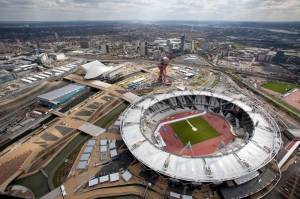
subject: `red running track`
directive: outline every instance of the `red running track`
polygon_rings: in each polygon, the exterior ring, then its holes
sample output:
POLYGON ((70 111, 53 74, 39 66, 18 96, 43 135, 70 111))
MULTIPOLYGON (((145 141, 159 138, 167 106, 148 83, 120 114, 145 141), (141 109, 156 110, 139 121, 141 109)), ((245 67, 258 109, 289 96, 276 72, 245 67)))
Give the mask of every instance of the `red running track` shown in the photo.
MULTIPOLYGON (((166 145, 165 150, 171 153, 183 156, 193 156, 191 157, 200 156, 211 154, 215 152, 219 149, 220 145, 222 142, 226 145, 232 141, 236 137, 232 134, 229 123, 225 119, 218 115, 213 113, 208 113, 200 117, 206 120, 219 134, 219 136, 192 145, 192 150, 184 147, 183 143, 177 138, 176 134, 173 130, 170 125, 167 124, 161 127, 159 131, 166 145)), ((190 112, 185 112, 176 114, 168 117, 161 122, 170 121, 181 118, 197 114, 200 112, 196 111, 192 111, 190 112)))

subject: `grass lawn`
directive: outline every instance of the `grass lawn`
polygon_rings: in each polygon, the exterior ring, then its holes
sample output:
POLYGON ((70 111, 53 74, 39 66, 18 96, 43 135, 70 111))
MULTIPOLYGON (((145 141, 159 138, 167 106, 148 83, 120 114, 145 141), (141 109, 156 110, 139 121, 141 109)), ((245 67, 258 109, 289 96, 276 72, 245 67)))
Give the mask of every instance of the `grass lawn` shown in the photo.
POLYGON ((173 130, 184 145, 185 145, 190 141, 191 144, 195 144, 206 140, 212 138, 219 136, 219 134, 213 127, 212 128, 208 122, 200 117, 194 117, 187 120, 191 123, 190 124, 185 120, 180 121, 169 124, 172 128, 173 130), (197 130, 195 131, 192 129, 191 125, 195 127, 197 130))
POLYGON ((80 145, 65 159, 69 160, 63 163, 62 163, 56 171, 54 175, 53 182, 54 187, 57 187, 61 185, 66 179, 68 174, 72 167, 76 159, 76 158, 79 154, 80 150, 82 147, 82 145, 80 145))
POLYGON ((297 85, 295 84, 283 82, 271 81, 269 82, 268 82, 262 85, 262 87, 276 92, 279 93, 283 94, 297 87, 297 85))

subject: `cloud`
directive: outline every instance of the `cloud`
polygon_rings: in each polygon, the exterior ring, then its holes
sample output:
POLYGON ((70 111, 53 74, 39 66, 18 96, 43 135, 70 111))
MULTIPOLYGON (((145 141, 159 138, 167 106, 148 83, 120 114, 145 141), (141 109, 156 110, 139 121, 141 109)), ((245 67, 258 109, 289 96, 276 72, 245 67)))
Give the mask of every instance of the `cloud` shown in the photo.
POLYGON ((39 21, 84 20, 226 20, 237 21, 241 20, 246 21, 300 21, 300 0, 170 0, 166 1, 158 0, 0 0, 0 20, 35 20, 39 21))

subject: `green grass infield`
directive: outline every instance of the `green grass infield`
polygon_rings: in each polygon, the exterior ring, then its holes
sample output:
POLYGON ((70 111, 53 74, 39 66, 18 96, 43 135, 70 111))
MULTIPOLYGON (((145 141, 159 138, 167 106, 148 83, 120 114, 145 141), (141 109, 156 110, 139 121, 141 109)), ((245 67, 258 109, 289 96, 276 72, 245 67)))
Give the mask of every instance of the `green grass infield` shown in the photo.
POLYGON ((184 145, 188 144, 189 141, 192 144, 196 144, 203 141, 219 136, 219 134, 207 121, 200 117, 195 117, 193 118, 189 118, 188 120, 189 122, 186 120, 179 121, 169 124, 172 128, 173 130, 184 145))

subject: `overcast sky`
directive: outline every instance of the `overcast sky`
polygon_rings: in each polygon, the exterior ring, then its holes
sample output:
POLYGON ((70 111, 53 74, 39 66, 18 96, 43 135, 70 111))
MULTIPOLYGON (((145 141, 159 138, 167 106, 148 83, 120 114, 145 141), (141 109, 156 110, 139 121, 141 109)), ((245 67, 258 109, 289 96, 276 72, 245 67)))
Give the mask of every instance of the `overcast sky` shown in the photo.
POLYGON ((240 21, 300 21, 300 0, 0 0, 0 21, 49 21, 84 20, 201 20, 217 20, 240 21))

